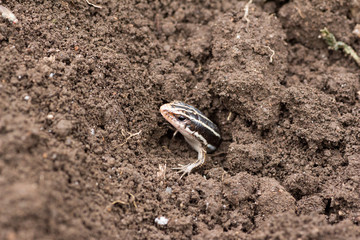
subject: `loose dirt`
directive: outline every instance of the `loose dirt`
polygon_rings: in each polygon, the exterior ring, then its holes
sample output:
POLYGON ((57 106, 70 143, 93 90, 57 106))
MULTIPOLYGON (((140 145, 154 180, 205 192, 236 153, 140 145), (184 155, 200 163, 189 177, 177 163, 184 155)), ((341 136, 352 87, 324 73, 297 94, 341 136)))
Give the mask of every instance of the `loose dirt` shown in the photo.
POLYGON ((325 42, 318 38, 320 29, 327 27, 338 39, 350 45, 360 54, 360 38, 351 32, 360 21, 360 6, 357 1, 330 0, 254 1, 249 5, 247 18, 244 18, 246 1, 225 0, 183 1, 137 1, 93 0, 101 9, 87 4, 86 0, 34 1, 3 1, 1 3, 12 11, 19 20, 15 25, 3 17, 0 21, 0 239, 302 239, 360 239, 360 70, 354 61, 339 51, 329 50, 325 42), (197 155, 179 134, 172 139, 174 131, 159 113, 160 105, 175 100, 182 100, 198 108, 219 126, 224 140, 215 154, 209 155, 204 166, 180 180, 178 173, 170 168, 195 160, 197 155))

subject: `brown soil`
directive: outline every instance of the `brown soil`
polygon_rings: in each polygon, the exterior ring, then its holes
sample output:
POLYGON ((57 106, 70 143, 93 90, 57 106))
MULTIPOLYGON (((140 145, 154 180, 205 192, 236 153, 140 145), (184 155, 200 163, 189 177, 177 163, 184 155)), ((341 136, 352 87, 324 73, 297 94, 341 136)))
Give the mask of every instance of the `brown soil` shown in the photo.
POLYGON ((0 239, 308 239, 360 239, 360 70, 354 61, 339 51, 331 51, 319 36, 319 30, 326 26, 339 40, 346 42, 360 52, 360 38, 351 32, 360 20, 360 5, 355 1, 331 0, 255 1, 249 6, 248 23, 244 17, 246 1, 225 0, 169 1, 136 1, 94 0, 102 9, 89 6, 85 0, 35 1, 25 0, 19 1, 1 0, 1 4, 12 10, 19 20, 17 25, 0 18, 0 239), (172 139, 173 131, 159 113, 159 106, 173 100, 182 100, 199 108, 220 127, 224 141, 202 168, 179 180, 179 174, 171 168, 194 160, 197 155, 179 135, 172 139), (162 226, 154 221, 162 216, 170 221, 162 226))

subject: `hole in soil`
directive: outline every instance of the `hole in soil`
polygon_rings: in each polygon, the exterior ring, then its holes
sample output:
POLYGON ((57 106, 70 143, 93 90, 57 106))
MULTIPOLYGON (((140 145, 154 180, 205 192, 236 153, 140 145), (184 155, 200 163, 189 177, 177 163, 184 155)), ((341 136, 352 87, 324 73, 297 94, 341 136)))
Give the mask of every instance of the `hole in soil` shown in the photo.
MULTIPOLYGON (((172 139, 173 136, 175 131, 171 129, 168 129, 166 133, 166 137, 169 139, 172 139)), ((178 134, 177 133, 175 137, 177 137, 178 134)))
POLYGON ((285 79, 283 80, 281 80, 280 83, 281 85, 286 86, 287 82, 285 79))
POLYGON ((326 199, 327 202, 325 208, 324 213, 325 211, 325 215, 329 216, 330 215, 331 207, 331 199, 326 199))
MULTIPOLYGON (((175 131, 173 130, 174 129, 168 128, 166 132, 166 134, 162 135, 159 140, 160 145, 168 146, 169 147, 171 143, 172 140, 173 142, 173 136, 175 131)), ((174 139, 176 139, 181 138, 180 133, 177 133, 174 139)))
POLYGON ((6 130, 5 126, 2 126, 0 129, 0 134, 6 134, 10 132, 12 131, 6 130))
POLYGON ((198 192, 200 199, 204 199, 205 197, 205 193, 201 190, 195 190, 198 192))
POLYGON ((290 39, 287 41, 291 46, 292 44, 292 46, 297 44, 299 42, 295 39, 290 39))
POLYGON ((291 195, 296 199, 296 201, 302 200, 300 199, 304 196, 303 195, 299 189, 295 189, 295 190, 290 191, 291 195))
POLYGON ((245 120, 245 126, 247 127, 251 127, 252 125, 252 121, 250 120, 245 120))
POLYGON ((194 235, 198 234, 198 228, 196 224, 191 225, 193 226, 193 232, 192 230, 193 234, 194 235))
POLYGON ((70 65, 71 62, 70 59, 66 58, 68 59, 64 59, 63 61, 66 65, 70 65))
POLYGON ((269 136, 270 130, 269 129, 265 129, 261 131, 261 137, 263 138, 267 138, 269 136))
POLYGON ((289 0, 284 0, 286 1, 275 1, 276 3, 276 8, 275 12, 278 13, 278 12, 282 6, 283 6, 290 2, 289 0))
POLYGON ((308 149, 309 147, 307 140, 303 138, 299 137, 299 143, 301 148, 304 149, 308 149))
POLYGON ((343 159, 345 160, 340 164, 340 166, 345 167, 349 165, 349 161, 347 159, 343 159))
POLYGON ((288 108, 287 108, 285 103, 280 103, 280 110, 279 119, 288 118, 289 116, 289 112, 288 108))

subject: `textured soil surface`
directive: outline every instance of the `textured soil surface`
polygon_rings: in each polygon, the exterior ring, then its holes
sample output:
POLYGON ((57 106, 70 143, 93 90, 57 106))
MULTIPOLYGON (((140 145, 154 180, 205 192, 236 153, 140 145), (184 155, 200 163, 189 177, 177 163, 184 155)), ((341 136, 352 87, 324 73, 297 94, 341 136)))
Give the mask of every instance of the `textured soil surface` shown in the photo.
POLYGON ((285 239, 360 239, 360 69, 352 59, 341 52, 330 50, 324 41, 318 38, 320 29, 327 27, 337 38, 360 52, 360 35, 352 32, 360 21, 360 4, 356 1, 333 0, 253 1, 245 11, 247 1, 224 0, 170 1, 137 1, 93 0, 103 8, 88 5, 85 0, 44 1, 40 0, 1 0, 1 4, 12 10, 19 20, 15 25, 4 18, 0 18, 0 239, 285 239), (217 151, 208 157, 204 166, 183 179, 172 167, 196 160, 197 154, 179 134, 172 138, 174 131, 159 113, 160 105, 175 100, 182 100, 198 108, 219 126, 223 140, 217 151))

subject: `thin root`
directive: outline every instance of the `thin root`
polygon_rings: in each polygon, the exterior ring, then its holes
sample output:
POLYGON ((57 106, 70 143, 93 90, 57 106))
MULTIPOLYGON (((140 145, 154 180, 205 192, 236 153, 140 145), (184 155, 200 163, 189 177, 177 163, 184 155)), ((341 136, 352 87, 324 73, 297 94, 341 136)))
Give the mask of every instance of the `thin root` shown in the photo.
POLYGON ((86 0, 87 4, 96 8, 102 9, 102 6, 98 5, 92 3, 87 0, 86 0))
POLYGON ((223 182, 224 181, 224 177, 227 172, 225 171, 224 171, 221 177, 221 182, 223 182))
POLYGON ((129 205, 129 204, 123 201, 119 200, 116 200, 112 202, 111 205, 113 205, 113 206, 117 204, 124 205, 129 205))
POLYGON ((232 116, 232 112, 229 112, 228 116, 226 120, 229 121, 230 121, 230 120, 232 116))
POLYGON ((271 54, 269 62, 272 63, 273 61, 273 56, 275 55, 275 51, 268 46, 264 46, 267 48, 271 51, 272 54, 271 54))
POLYGON ((137 207, 135 200, 135 196, 132 194, 128 192, 127 194, 130 196, 130 203, 131 201, 136 209, 137 207))
MULTIPOLYGON (((121 146, 122 146, 126 144, 130 138, 135 137, 133 136, 139 135, 142 131, 143 130, 138 131, 140 132, 134 133, 133 134, 128 132, 129 135, 122 144, 118 145, 121 146)), ((122 129, 122 134, 125 138, 125 134, 123 130, 122 129)))
POLYGON ((248 26, 250 22, 250 20, 248 18, 249 11, 249 7, 251 3, 252 5, 252 0, 249 0, 247 4, 245 5, 244 10, 244 14, 243 18, 246 20, 247 24, 248 26))
MULTIPOLYGON (((111 203, 111 206, 113 206, 118 205, 116 204, 130 206, 130 203, 132 203, 136 209, 137 207, 135 200, 135 196, 132 194, 128 192, 127 193, 130 197, 129 201, 127 202, 120 200, 116 200, 111 203)), ((108 211, 111 211, 111 207, 108 207, 110 208, 107 208, 108 211)))
POLYGON ((129 204, 123 201, 119 200, 117 200, 113 201, 110 205, 111 206, 106 207, 106 209, 109 213, 112 209, 112 207, 118 204, 119 205, 125 205, 129 206, 129 204))
POLYGON ((296 6, 295 8, 298 12, 301 18, 304 19, 305 18, 300 9, 296 6))

